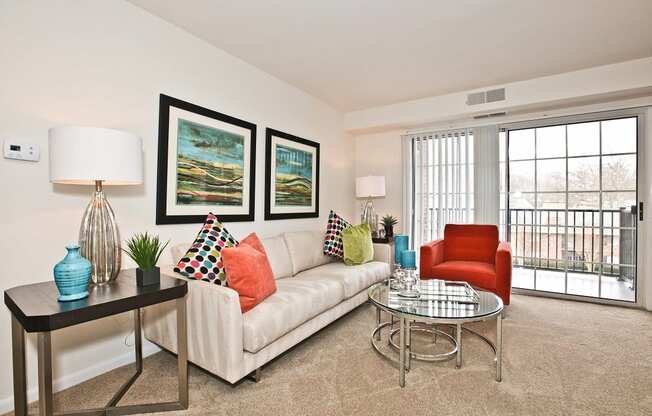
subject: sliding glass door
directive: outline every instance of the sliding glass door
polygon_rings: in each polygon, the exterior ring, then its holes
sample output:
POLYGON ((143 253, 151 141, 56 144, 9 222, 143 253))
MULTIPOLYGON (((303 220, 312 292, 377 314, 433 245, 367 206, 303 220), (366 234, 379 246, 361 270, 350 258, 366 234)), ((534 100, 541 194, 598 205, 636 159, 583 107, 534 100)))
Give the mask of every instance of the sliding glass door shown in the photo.
POLYGON ((503 232, 511 243, 513 254, 513 287, 544 292, 632 302, 636 302, 636 262, 638 213, 637 198, 637 166, 638 116, 614 116, 610 118, 570 118, 554 124, 524 124, 507 129, 501 135, 501 169, 504 173, 502 213, 503 232))

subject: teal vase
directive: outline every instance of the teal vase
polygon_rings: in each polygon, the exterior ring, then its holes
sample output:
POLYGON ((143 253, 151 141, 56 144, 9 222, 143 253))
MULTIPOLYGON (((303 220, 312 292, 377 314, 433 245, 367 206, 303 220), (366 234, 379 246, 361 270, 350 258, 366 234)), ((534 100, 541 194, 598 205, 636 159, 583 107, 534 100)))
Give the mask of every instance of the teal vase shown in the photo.
POLYGON ((92 267, 90 261, 80 255, 79 251, 80 249, 79 245, 71 245, 66 246, 67 254, 54 268, 54 277, 56 285, 60 293, 58 300, 61 302, 77 300, 87 297, 89 293, 88 288, 92 267))

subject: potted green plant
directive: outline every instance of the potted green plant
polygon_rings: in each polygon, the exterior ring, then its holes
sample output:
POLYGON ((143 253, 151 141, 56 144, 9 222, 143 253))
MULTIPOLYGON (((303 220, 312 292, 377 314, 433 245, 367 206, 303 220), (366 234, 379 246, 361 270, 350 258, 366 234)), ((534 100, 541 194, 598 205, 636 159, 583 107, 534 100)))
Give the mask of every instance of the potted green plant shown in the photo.
POLYGON ((162 244, 158 236, 151 236, 146 232, 137 234, 126 242, 127 248, 122 250, 138 265, 136 272, 138 286, 144 286, 158 284, 160 283, 160 270, 156 265, 163 251, 170 241, 162 244))
POLYGON ((385 215, 382 219, 382 223, 385 230, 385 235, 388 239, 389 238, 393 237, 393 227, 398 223, 398 219, 392 215, 388 214, 389 215, 385 215))

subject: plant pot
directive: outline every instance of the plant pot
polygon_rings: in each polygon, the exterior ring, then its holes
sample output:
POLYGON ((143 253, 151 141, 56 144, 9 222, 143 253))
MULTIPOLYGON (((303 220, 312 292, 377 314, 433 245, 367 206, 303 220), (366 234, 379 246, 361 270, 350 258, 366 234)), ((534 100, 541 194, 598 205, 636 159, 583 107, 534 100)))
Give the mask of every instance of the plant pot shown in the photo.
POLYGON ((150 270, 143 270, 139 268, 136 269, 136 274, 137 286, 143 286, 156 285, 160 284, 160 267, 155 267, 150 270))
POLYGON ((393 226, 384 226, 385 232, 385 237, 388 238, 392 238, 394 234, 393 231, 393 226))

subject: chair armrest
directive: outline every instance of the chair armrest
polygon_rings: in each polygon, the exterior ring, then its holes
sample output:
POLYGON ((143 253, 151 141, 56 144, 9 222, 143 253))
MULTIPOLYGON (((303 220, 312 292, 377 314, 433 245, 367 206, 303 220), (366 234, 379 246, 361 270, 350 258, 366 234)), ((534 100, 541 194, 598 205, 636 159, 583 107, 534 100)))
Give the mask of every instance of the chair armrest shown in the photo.
POLYGON ((442 263, 444 260, 444 239, 439 239, 422 245, 420 249, 420 274, 422 278, 430 278, 435 277, 430 275, 430 269, 435 265, 442 263))
POLYGON ((511 247, 508 242, 500 242, 497 249, 495 258, 496 278, 496 290, 503 300, 506 305, 509 304, 512 284, 512 260, 511 247))
MULTIPOLYGON (((241 364, 243 352, 243 320, 238 293, 230 288, 199 280, 188 282, 188 293, 186 297, 187 309, 188 350, 189 360, 207 370, 227 379, 235 367, 241 364)), ((146 308, 143 313, 144 333, 148 339, 173 352, 177 353, 176 315, 173 301, 146 308)), ((175 272, 165 269, 165 274, 183 280, 187 280, 175 272)))
POLYGON ((373 246, 374 251, 374 255, 373 260, 386 263, 388 263, 391 267, 393 263, 391 254, 392 250, 390 244, 378 243, 374 243, 373 246))

